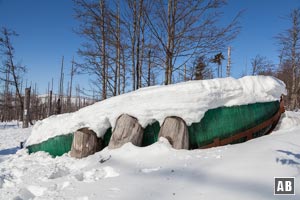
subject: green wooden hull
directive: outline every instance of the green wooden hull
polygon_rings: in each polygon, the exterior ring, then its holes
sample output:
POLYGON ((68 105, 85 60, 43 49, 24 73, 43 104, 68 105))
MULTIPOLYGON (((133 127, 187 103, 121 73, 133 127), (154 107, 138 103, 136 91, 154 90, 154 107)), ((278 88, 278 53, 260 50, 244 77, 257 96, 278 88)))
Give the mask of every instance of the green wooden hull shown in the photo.
MULTIPOLYGON (((194 123, 188 127, 190 146, 191 149, 200 148, 204 146, 214 142, 214 139, 219 138, 220 140, 231 137, 235 135, 250 129, 259 125, 271 118, 277 113, 280 108, 280 104, 279 101, 274 101, 275 102, 259 103, 239 106, 227 107, 222 107, 214 109, 208 110, 200 122, 194 123)), ((253 137, 257 137, 263 135, 269 131, 271 127, 271 124, 269 127, 265 127, 253 133, 253 137)), ((243 142, 247 140, 247 138, 241 138, 238 140, 231 143, 236 143, 243 142)))
MULTIPOLYGON (((279 101, 272 101, 274 102, 258 103, 238 106, 226 107, 221 107, 207 111, 201 121, 191 124, 188 128, 190 148, 191 149, 201 148, 213 143, 216 138, 221 140, 224 139, 229 138, 259 125, 273 117, 278 111, 280 109, 280 105, 279 101)), ((71 149, 73 138, 73 134, 69 134, 67 135, 62 135, 51 138, 39 144, 28 146, 29 153, 33 153, 39 151, 44 151, 53 156, 60 156, 70 151, 71 149)), ((158 140, 158 136, 160 129, 159 123, 155 122, 145 128, 143 137, 142 146, 147 146, 153 144, 158 140)), ((259 137, 267 133, 271 129, 273 124, 258 129, 253 133, 251 138, 259 137)), ((109 127, 104 136, 104 146, 108 145, 113 130, 109 127)), ((246 136, 233 141, 230 143, 237 143, 247 141, 246 136)))
MULTIPOLYGON (((280 104, 279 101, 272 101, 274 102, 258 103, 238 106, 226 107, 220 107, 215 109, 211 109, 207 111, 201 121, 191 124, 188 128, 189 137, 190 149, 200 148, 209 144, 213 143, 216 138, 223 139, 228 138, 257 126, 258 125, 273 117, 277 113, 280 108, 280 104)), ((142 146, 146 146, 151 144, 157 141, 160 128, 158 122, 157 122, 145 128, 143 142, 142 146)), ((253 138, 261 136, 267 133, 272 127, 272 125, 259 129, 259 130, 253 133, 253 138)), ((243 142, 247 140, 247 138, 241 138, 231 143, 236 143, 243 142)))

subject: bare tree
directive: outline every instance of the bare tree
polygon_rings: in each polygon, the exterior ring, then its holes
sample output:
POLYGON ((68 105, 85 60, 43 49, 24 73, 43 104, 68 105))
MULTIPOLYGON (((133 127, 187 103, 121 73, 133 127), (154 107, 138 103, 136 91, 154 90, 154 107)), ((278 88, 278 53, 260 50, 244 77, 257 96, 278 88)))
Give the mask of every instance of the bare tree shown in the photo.
POLYGON ((73 82, 73 78, 75 73, 74 64, 74 56, 72 59, 71 65, 70 78, 70 82, 68 90, 67 106, 67 111, 70 112, 72 111, 72 102, 71 104, 72 96, 73 82))
POLYGON ((14 32, 4 27, 1 29, 0 44, 0 48, 1 54, 5 57, 4 64, 5 69, 1 71, 5 71, 6 90, 8 90, 8 84, 12 84, 14 86, 17 98, 19 103, 20 109, 20 120, 23 120, 23 116, 24 104, 20 89, 22 76, 26 71, 26 67, 20 64, 16 64, 14 59, 15 55, 15 51, 11 41, 11 37, 19 36, 14 32))
POLYGON ((79 50, 78 54, 84 58, 84 62, 75 64, 84 72, 92 75, 92 81, 102 95, 102 99, 122 93, 126 90, 135 90, 141 87, 152 85, 157 82, 157 73, 165 72, 165 84, 171 84, 174 77, 174 72, 180 72, 183 66, 190 63, 198 55, 208 55, 219 51, 226 46, 228 42, 235 38, 239 31, 238 20, 239 13, 227 26, 220 27, 218 20, 222 17, 221 13, 218 9, 225 5, 224 0, 210 0, 206 1, 198 0, 189 0, 185 1, 177 0, 170 0, 166 1, 160 0, 129 0, 123 1, 115 0, 113 4, 103 0, 98 1, 94 0, 89 1, 85 0, 74 0, 75 4, 76 18, 82 23, 77 32, 87 40, 79 50))
POLYGON ((126 0, 126 8, 124 11, 124 16, 125 16, 123 20, 130 39, 129 48, 130 46, 131 64, 132 90, 138 89, 138 88, 142 87, 142 81, 143 65, 144 55, 146 55, 148 50, 145 50, 145 27, 146 23, 145 16, 147 11, 148 13, 151 8, 151 4, 150 6, 151 1, 143 0, 126 0))
POLYGON ((273 65, 272 61, 266 59, 268 58, 265 57, 260 55, 256 55, 256 57, 251 60, 252 71, 252 75, 272 75, 273 70, 274 66, 274 63, 273 65))
POLYGON ((279 67, 276 71, 276 77, 283 81, 284 81, 285 85, 286 83, 287 94, 284 98, 284 100, 286 108, 290 109, 294 109, 295 108, 291 108, 290 101, 291 103, 291 92, 293 81, 291 77, 292 77, 293 71, 292 66, 290 61, 285 61, 281 63, 280 63, 279 67))
POLYGON ((291 27, 284 32, 278 35, 277 38, 280 46, 282 59, 291 63, 292 72, 292 76, 291 95, 291 104, 289 108, 294 109, 299 106, 299 94, 300 90, 299 71, 300 49, 300 9, 298 8, 299 9, 295 9, 288 15, 287 20, 291 23, 291 27))
POLYGON ((105 0, 96 1, 88 2, 84 0, 74 0, 76 6, 75 10, 77 19, 83 23, 77 31, 77 33, 86 38, 87 42, 83 44, 82 48, 78 50, 78 54, 84 58, 85 62, 81 64, 77 63, 77 66, 84 71, 96 77, 96 81, 93 82, 96 87, 101 91, 101 95, 102 99, 106 99, 108 95, 107 92, 109 84, 108 75, 108 62, 110 58, 108 55, 108 43, 109 39, 108 34, 112 30, 109 30, 111 17, 109 10, 106 4, 105 0))
POLYGON ((217 9, 225 5, 225 1, 221 0, 210 0, 206 1, 198 0, 187 0, 183 1, 177 0, 168 0, 167 2, 162 0, 154 0, 155 8, 154 15, 152 16, 147 15, 147 22, 149 25, 153 34, 159 43, 162 54, 161 58, 164 62, 165 74, 165 84, 172 84, 172 73, 190 60, 195 55, 206 55, 224 48, 228 42, 235 38, 239 31, 238 20, 240 13, 227 25, 223 27, 219 27, 218 21, 221 17, 221 13, 217 9), (179 59, 181 60, 179 66, 174 66, 179 59))

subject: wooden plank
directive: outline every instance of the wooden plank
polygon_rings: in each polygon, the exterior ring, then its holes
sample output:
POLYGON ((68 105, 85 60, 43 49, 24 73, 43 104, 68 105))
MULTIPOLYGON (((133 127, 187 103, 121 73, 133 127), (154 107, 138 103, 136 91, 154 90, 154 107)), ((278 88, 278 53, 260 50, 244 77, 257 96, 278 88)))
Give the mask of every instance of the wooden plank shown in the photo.
POLYGON ((164 137, 168 139, 173 148, 178 149, 189 149, 189 139, 188 130, 186 124, 184 120, 178 117, 167 117, 164 121, 164 122, 160 130, 158 137, 164 137))
POLYGON ((70 155, 71 157, 80 158, 86 157, 95 153, 96 152, 100 151, 103 147, 102 143, 103 143, 101 138, 97 138, 96 134, 94 131, 90 130, 87 128, 83 128, 78 130, 74 133, 74 136, 71 150, 70 155))
POLYGON ((117 120, 115 128, 113 131, 108 147, 108 148, 112 149, 120 147, 124 144, 128 142, 130 142, 135 145, 137 146, 141 146, 142 142, 143 134, 144 131, 141 125, 139 124, 137 119, 133 117, 126 114, 122 114, 117 120))

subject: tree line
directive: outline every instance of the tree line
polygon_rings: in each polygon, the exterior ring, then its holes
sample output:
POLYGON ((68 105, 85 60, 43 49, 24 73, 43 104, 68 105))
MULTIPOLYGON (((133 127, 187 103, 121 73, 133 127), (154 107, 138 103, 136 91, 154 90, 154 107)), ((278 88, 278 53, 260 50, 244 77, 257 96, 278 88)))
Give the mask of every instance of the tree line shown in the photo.
MULTIPOLYGON (((84 37, 87 41, 78 49, 78 55, 85 59, 83 63, 75 63, 79 70, 96 75, 94 83, 103 99, 114 96, 143 87, 159 84, 167 84, 196 79, 205 79, 217 77, 223 77, 222 63, 225 58, 222 52, 226 49, 239 33, 241 28, 239 22, 242 12, 236 13, 235 17, 227 24, 219 23, 225 16, 221 14, 221 8, 227 4, 223 0, 210 0, 206 1, 196 0, 127 0, 123 1, 117 0, 110 1, 104 0, 94 0, 90 1, 82 0, 74 0, 76 17, 81 24, 77 30, 78 34, 84 37), (213 62, 217 67, 212 66, 213 62)), ((278 46, 280 63, 276 64, 261 54, 251 58, 251 70, 241 75, 271 75, 277 77, 285 82, 287 86, 288 94, 284 99, 288 109, 294 109, 299 108, 300 94, 300 72, 299 68, 300 62, 300 24, 299 9, 294 9, 285 18, 291 25, 287 30, 278 30, 278 35, 274 37, 278 46)), ((225 76, 230 76, 230 62, 229 58, 225 76)))
MULTIPOLYGON (((47 95, 42 99, 35 88, 31 88, 30 106, 31 110, 30 115, 33 120, 42 119, 51 115, 74 111, 93 102, 115 96, 144 87, 160 84, 170 84, 183 81, 208 79, 224 76, 222 66, 225 59, 223 54, 241 30, 239 23, 241 12, 237 13, 227 25, 222 22, 224 16, 221 9, 227 4, 222 0, 130 0, 99 0, 73 0, 74 4, 75 17, 80 23, 75 32, 86 40, 78 49, 78 55, 82 61, 72 60, 71 77, 66 88, 64 84, 64 59, 62 58, 61 73, 57 95, 53 95, 53 87, 48 86, 47 95), (73 77, 75 73, 86 73, 92 76, 93 92, 92 98, 82 98, 80 94, 86 93, 76 85, 76 95, 72 95, 73 87, 73 77)), ((290 28, 284 31, 279 30, 279 34, 275 38, 279 48, 280 63, 276 65, 261 54, 251 58, 251 70, 241 75, 271 75, 277 77, 285 82, 287 86, 288 94, 285 98, 286 106, 290 109, 298 108, 300 99, 300 73, 299 69, 300 59, 300 9, 294 9, 286 18, 290 23, 290 28)), ((2 88, 0 101, 1 111, 0 116, 2 121, 17 119, 23 120, 24 110, 24 85, 23 76, 26 71, 26 66, 16 62, 15 53, 11 38, 17 36, 16 32, 3 27, 0 36, 0 58, 2 62, 0 68, 0 79, 2 88)), ((226 76, 230 76, 230 47, 227 59, 226 76)))
POLYGON ((28 116, 28 120, 32 123, 32 121, 43 119, 52 115, 75 111, 85 106, 90 105, 96 101, 96 97, 82 97, 82 90, 78 84, 75 88, 76 94, 72 96, 72 81, 73 75, 71 75, 71 84, 68 84, 67 91, 64 92, 65 88, 63 85, 64 79, 63 64, 63 60, 62 58, 61 74, 59 84, 60 87, 57 94, 53 94, 53 79, 52 82, 52 87, 48 86, 47 94, 39 95, 36 83, 33 87, 32 84, 27 88, 27 83, 24 85, 24 75, 28 68, 16 61, 15 49, 12 43, 12 38, 18 36, 16 32, 4 27, 0 30, 0 58, 1 62, 0 69, 0 83, 1 87, 0 94, 0 118, 1 122, 15 120, 23 121, 24 117, 28 116), (31 93, 27 100, 23 95, 26 89, 29 89, 29 94, 31 93), (30 105, 30 109, 26 108, 30 105))
POLYGON ((81 0, 74 0, 75 6, 75 17, 80 22, 80 26, 77 30, 78 34, 84 37, 86 42, 79 48, 78 53, 85 61, 81 63, 76 63, 76 67, 83 72, 95 75, 94 85, 98 90, 102 99, 138 89, 142 87, 160 84, 170 84, 184 80, 194 76, 195 64, 201 57, 203 61, 210 56, 223 50, 237 35, 240 29, 238 20, 241 13, 239 13, 227 24, 221 24, 222 17, 221 8, 225 6, 225 2, 221 0, 210 0, 206 1, 198 0, 127 0, 123 1, 117 0, 110 1, 104 0, 95 0, 91 1, 81 0))

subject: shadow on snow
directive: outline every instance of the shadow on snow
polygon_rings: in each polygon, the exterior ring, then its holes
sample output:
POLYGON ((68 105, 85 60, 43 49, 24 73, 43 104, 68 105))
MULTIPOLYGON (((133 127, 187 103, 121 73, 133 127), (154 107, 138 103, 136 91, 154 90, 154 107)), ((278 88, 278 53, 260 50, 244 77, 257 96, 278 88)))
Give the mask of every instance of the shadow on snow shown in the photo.
POLYGON ((296 154, 290 151, 282 150, 278 150, 276 151, 284 154, 290 157, 288 158, 276 158, 276 162, 281 163, 283 165, 300 165, 300 154, 296 154))

